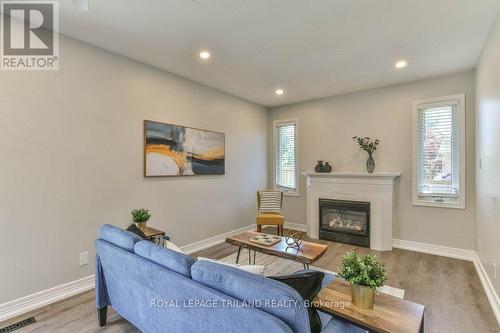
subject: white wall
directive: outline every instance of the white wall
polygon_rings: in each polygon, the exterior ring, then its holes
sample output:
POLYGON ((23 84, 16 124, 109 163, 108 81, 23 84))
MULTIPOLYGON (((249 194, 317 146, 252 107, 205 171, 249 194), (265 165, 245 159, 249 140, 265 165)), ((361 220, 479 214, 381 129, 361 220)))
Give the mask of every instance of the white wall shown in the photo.
POLYGON ((140 207, 151 208, 151 225, 167 232, 180 246, 255 223, 255 191, 267 185, 267 109, 209 88, 70 39, 61 37, 60 70, 51 72, 0 72, 0 150, 2 157, 0 164, 0 304, 42 290, 92 274, 93 264, 80 269, 78 261, 80 251, 89 251, 93 259, 94 242, 99 224, 110 223, 124 227, 130 224, 130 209, 140 207), (224 132, 226 136, 226 175, 143 179, 143 119, 148 119, 224 132))
MULTIPOLYGON (((311 101, 271 109, 269 135, 272 135, 272 120, 294 117, 299 118, 299 171, 312 171, 317 160, 333 161, 333 171, 365 171, 366 154, 353 142, 352 137, 356 135, 378 138, 382 141, 374 156, 376 163, 376 171, 392 171, 401 172, 402 176, 395 193, 397 209, 393 227, 393 238, 467 249, 474 249, 475 217, 474 183, 475 167, 474 163, 475 151, 474 131, 475 127, 475 76, 473 71, 433 79, 311 101), (461 93, 466 93, 466 133, 467 165, 466 170, 467 186, 466 210, 412 206, 412 147, 411 126, 412 100, 461 93)), ((287 197, 285 201, 285 220, 294 223, 305 223, 305 201, 306 191, 305 176, 300 176, 300 197, 287 197)))
POLYGON ((478 240, 477 251, 483 265, 498 294, 500 294, 500 165, 500 14, 496 20, 482 53, 477 71, 477 117, 476 138, 477 160, 476 188, 477 236, 478 240), (493 263, 497 264, 498 278, 494 280, 493 263), (478 165, 481 158, 481 167, 478 165))

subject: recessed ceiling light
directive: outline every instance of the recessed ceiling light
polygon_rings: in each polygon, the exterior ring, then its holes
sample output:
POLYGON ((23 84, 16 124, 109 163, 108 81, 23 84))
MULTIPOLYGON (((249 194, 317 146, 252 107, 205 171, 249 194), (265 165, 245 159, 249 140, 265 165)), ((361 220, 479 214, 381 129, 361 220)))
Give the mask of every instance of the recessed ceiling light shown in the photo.
POLYGON ((396 62, 395 67, 399 69, 403 68, 407 66, 407 61, 403 60, 399 60, 401 61, 396 62))
POLYGON ((278 95, 283 95, 284 94, 284 90, 282 89, 276 89, 275 94, 278 95))
POLYGON ((199 54, 200 58, 204 60, 206 60, 210 58, 211 56, 211 54, 207 51, 201 51, 199 54))

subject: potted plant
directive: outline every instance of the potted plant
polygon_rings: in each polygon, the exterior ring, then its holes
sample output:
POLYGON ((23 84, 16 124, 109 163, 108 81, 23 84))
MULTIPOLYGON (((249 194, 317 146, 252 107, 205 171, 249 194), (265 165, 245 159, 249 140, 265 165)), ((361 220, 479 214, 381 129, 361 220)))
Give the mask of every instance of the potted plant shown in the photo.
POLYGON ((383 286, 386 279, 385 274, 385 269, 382 263, 380 263, 378 256, 368 254, 365 256, 360 256, 354 251, 349 251, 343 257, 341 266, 339 269, 338 276, 348 281, 351 285, 352 301, 354 305, 360 308, 371 309, 373 308, 375 293, 375 288, 383 286))
POLYGON ((133 221, 139 229, 144 229, 145 225, 146 227, 146 222, 148 221, 151 216, 148 209, 141 208, 139 209, 133 209, 131 212, 133 221))
POLYGON ((373 173, 375 169, 375 161, 373 157, 373 154, 377 147, 380 142, 380 140, 378 139, 372 140, 368 137, 364 137, 364 138, 356 136, 355 137, 354 135, 353 140, 357 142, 361 149, 365 150, 369 155, 368 159, 367 160, 366 165, 368 173, 373 173))

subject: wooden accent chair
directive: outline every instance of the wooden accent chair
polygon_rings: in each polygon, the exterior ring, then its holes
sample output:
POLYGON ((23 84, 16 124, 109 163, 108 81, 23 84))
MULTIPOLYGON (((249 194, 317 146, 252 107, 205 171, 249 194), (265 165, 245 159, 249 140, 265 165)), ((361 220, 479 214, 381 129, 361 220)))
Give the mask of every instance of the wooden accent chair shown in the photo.
POLYGON ((267 190, 263 190, 261 191, 257 191, 257 198, 258 214, 256 218, 257 232, 261 232, 262 228, 262 225, 277 225, 277 235, 283 236, 283 232, 284 218, 282 213, 283 203, 283 192, 279 191, 267 190), (268 194, 276 199, 277 197, 277 202, 274 203, 279 205, 279 209, 269 209, 269 206, 262 202, 261 197, 270 197, 265 195, 268 194))

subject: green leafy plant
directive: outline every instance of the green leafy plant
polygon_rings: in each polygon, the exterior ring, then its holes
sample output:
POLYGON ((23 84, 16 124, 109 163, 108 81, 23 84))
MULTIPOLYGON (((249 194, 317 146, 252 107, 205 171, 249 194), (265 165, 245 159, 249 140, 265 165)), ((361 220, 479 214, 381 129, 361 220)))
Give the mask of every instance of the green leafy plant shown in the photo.
POLYGON ((353 140, 357 142, 361 149, 365 150, 371 157, 373 153, 376 150, 378 145, 379 145, 380 141, 379 139, 372 140, 368 137, 361 137, 355 136, 354 135, 353 140))
POLYGON ((141 208, 139 209, 133 209, 131 212, 133 220, 136 223, 143 223, 148 221, 151 216, 148 209, 141 208))
POLYGON ((365 256, 360 256, 354 251, 350 251, 343 256, 342 263, 337 275, 352 284, 370 287, 373 288, 383 286, 386 279, 385 274, 385 269, 382 263, 380 263, 378 256, 368 254, 365 256))

